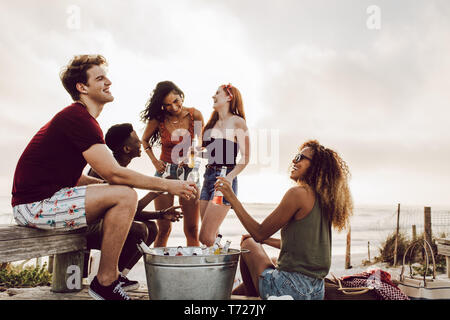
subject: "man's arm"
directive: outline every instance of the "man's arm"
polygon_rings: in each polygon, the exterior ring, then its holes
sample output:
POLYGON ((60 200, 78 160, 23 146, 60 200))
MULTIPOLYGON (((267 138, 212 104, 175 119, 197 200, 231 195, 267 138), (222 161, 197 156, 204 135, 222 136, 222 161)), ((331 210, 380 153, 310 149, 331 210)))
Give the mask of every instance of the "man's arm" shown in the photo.
POLYGON ((105 180, 82 174, 80 177, 80 178, 77 183, 77 186, 82 186, 92 184, 102 184, 107 182, 105 180))
POLYGON ((171 207, 161 210, 155 211, 157 212, 147 211, 143 211, 137 212, 134 219, 138 221, 146 221, 150 219, 164 219, 169 220, 173 222, 176 222, 183 218, 183 215, 181 211, 177 211, 182 207, 180 206, 171 206, 171 207))
POLYGON ((91 167, 110 184, 125 185, 135 188, 150 190, 165 191, 175 195, 181 196, 184 198, 189 199, 197 193, 195 185, 186 181, 178 180, 160 179, 162 178, 148 176, 127 168, 120 166, 109 151, 105 144, 95 144, 82 153, 84 158, 91 167))
POLYGON ((160 192, 148 192, 143 198, 139 200, 136 212, 137 213, 141 212, 148 204, 161 194, 160 192))

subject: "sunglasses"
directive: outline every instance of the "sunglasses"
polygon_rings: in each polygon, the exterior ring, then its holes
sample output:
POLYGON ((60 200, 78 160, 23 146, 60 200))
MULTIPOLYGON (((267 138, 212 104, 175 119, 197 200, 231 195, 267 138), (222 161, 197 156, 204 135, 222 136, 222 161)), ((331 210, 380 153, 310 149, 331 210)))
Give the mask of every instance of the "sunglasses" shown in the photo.
POLYGON ((312 159, 308 157, 301 153, 300 153, 296 155, 294 159, 294 163, 297 163, 304 159, 306 159, 312 162, 312 159))
POLYGON ((230 84, 222 86, 224 87, 224 88, 227 92, 230 97, 233 98, 233 94, 231 92, 232 85, 230 84))

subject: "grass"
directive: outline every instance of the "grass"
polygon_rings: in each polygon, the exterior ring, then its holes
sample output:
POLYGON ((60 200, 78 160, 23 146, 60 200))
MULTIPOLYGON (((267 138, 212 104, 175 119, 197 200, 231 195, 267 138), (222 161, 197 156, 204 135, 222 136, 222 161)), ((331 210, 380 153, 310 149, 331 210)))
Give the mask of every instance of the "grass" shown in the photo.
POLYGON ((52 275, 48 272, 47 267, 47 262, 42 267, 38 266, 24 266, 22 265, 14 266, 11 264, 2 265, 0 269, 0 288, 20 288, 42 286, 49 286, 51 282, 52 275))
MULTIPOLYGON (((375 257, 375 261, 388 263, 389 266, 393 266, 394 262, 395 233, 393 233, 388 235, 386 239, 379 249, 380 256, 375 257)), ((411 256, 411 262, 409 258, 410 254, 405 257, 405 265, 413 264, 420 259, 419 265, 412 265, 413 274, 423 276, 426 270, 425 255, 424 251, 421 247, 417 246, 411 256)), ((401 265, 403 262, 403 257, 407 248, 414 242, 403 233, 401 231, 399 234, 397 246, 397 265, 401 265)), ((436 266, 435 273, 442 273, 446 271, 446 263, 445 256, 437 254, 437 246, 433 237, 431 245, 432 248, 436 266)), ((427 275, 431 275, 433 266, 431 257, 430 256, 427 275)), ((419 241, 424 239, 423 235, 417 239, 419 241)), ((444 238, 446 234, 442 234, 439 238, 444 238)))

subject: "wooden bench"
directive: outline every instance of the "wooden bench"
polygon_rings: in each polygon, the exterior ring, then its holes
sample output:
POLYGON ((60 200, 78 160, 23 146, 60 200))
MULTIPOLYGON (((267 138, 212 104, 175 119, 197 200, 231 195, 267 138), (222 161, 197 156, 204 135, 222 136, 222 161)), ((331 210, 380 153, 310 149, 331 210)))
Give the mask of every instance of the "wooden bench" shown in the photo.
POLYGON ((450 238, 439 238, 441 239, 436 239, 438 254, 444 255, 446 258, 446 267, 447 275, 450 279, 450 238))
POLYGON ((86 245, 85 228, 69 231, 63 231, 43 230, 13 225, 5 225, 0 224, 0 263, 31 259, 46 256, 54 256, 53 263, 52 286, 51 290, 54 292, 74 292, 82 290, 82 281, 84 262, 84 253, 86 249, 86 245))

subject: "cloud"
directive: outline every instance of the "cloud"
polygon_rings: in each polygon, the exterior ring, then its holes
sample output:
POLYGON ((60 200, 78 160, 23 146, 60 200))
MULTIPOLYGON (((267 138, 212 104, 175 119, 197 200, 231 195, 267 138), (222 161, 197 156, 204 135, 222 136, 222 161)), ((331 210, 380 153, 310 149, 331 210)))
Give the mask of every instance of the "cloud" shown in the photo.
MULTIPOLYGON (((248 124, 254 131, 254 145, 260 145, 253 154, 255 161, 242 173, 252 177, 267 172, 284 175, 298 147, 307 139, 314 138, 340 152, 350 165, 358 186, 382 185, 393 181, 389 176, 414 178, 410 181, 427 181, 416 194, 425 188, 436 189, 430 181, 437 181, 440 190, 450 190, 444 179, 449 156, 450 133, 447 128, 450 74, 450 44, 446 40, 450 35, 450 4, 445 1, 410 2, 406 1, 377 1, 382 17, 381 29, 377 31, 366 29, 367 8, 373 1, 240 1, 236 0, 222 1, 197 0, 185 1, 66 1, 43 3, 34 1, 6 2, 0 14, 0 66, 3 75, 0 79, 0 95, 2 130, 0 145, 7 151, 2 175, 12 171, 20 152, 34 133, 71 99, 60 84, 58 75, 61 68, 75 53, 103 53, 109 61, 115 101, 107 105, 98 120, 104 131, 117 122, 131 122, 140 135, 144 126, 138 116, 157 81, 171 79, 186 92, 186 105, 200 109, 207 120, 211 112, 211 97, 218 85, 229 82, 238 87, 243 95, 248 124), (279 152, 271 151, 275 165, 262 163, 264 142, 271 144, 258 130, 271 130, 279 135, 279 152), (70 28, 71 6, 79 8, 79 28, 70 28), (383 170, 400 174, 369 175, 383 170)), ((367 200, 370 189, 358 195, 367 200)))

